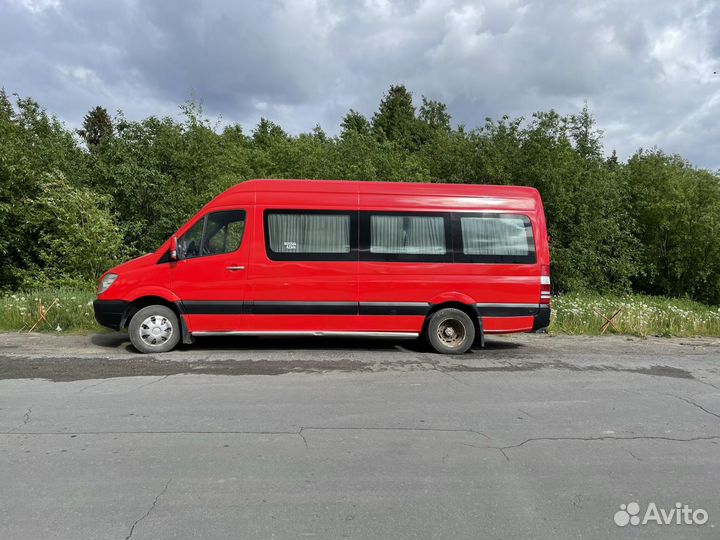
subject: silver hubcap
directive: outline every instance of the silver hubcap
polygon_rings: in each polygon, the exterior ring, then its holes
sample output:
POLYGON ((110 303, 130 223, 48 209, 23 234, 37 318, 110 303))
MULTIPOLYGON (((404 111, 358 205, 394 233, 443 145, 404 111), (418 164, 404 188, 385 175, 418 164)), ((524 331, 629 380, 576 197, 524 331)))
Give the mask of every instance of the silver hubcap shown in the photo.
POLYGON ((151 315, 142 322, 140 326, 140 337, 147 345, 154 346, 162 345, 169 340, 173 333, 173 328, 171 323, 166 317, 158 315, 151 315))
POLYGON ((455 319, 445 319, 438 324, 437 334, 439 339, 446 345, 451 348, 457 348, 464 342, 466 335, 465 327, 462 322, 455 319))

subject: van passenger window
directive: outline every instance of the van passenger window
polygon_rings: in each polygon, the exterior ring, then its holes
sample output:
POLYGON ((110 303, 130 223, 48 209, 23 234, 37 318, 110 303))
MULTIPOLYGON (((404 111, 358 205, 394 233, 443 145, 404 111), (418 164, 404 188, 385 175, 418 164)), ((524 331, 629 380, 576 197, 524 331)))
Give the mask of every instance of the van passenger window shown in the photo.
POLYGON ((245 210, 232 210, 211 213, 200 220, 189 230, 184 234, 178 242, 178 248, 180 257, 185 259, 234 252, 240 247, 245 229, 245 210))
POLYGON ((212 255, 236 251, 240 246, 244 232, 245 226, 245 211, 234 210, 217 212, 208 215, 203 244, 204 248, 203 255, 212 255))
POLYGON ((533 263, 535 258, 535 250, 531 224, 527 216, 510 214, 485 214, 473 216, 460 216, 460 228, 462 239, 462 250, 460 256, 470 258, 477 262, 533 263))
POLYGON ((266 231, 269 250, 275 254, 349 254, 351 250, 350 234, 351 224, 350 214, 325 213, 321 214, 307 213, 285 213, 267 212, 266 231))
POLYGON ((409 254, 444 255, 446 251, 444 218, 440 216, 383 215, 370 215, 371 229, 370 252, 382 254, 409 254))

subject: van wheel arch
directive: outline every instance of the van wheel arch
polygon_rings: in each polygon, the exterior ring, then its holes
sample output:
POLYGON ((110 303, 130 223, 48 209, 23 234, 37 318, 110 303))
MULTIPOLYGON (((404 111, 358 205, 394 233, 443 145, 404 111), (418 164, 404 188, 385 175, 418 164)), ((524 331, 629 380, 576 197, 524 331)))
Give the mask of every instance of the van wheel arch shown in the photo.
POLYGON ((161 353, 168 352, 174 349, 181 339, 180 319, 174 309, 162 304, 150 304, 137 311, 130 320, 128 327, 128 332, 131 343, 139 353, 161 353))
POLYGON ((181 307, 176 302, 172 302, 160 296, 142 296, 130 302, 130 304, 121 321, 120 328, 127 328, 131 319, 139 310, 151 305, 161 305, 169 308, 174 312, 180 322, 182 334, 182 344, 192 344, 194 340, 188 329, 182 313, 181 307))
POLYGON ((433 305, 426 315, 421 332, 421 336, 427 337, 427 329, 429 321, 433 314, 442 309, 449 308, 459 309, 468 315, 472 321, 475 329, 476 341, 482 346, 484 339, 481 321, 478 310, 474 305, 470 305, 455 301, 449 301, 433 305))

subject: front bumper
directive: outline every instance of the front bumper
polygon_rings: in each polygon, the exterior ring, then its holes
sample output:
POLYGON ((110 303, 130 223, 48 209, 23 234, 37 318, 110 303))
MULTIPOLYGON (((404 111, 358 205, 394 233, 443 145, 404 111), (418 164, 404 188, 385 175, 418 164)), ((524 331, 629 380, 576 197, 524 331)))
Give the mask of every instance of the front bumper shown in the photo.
POLYGON ((551 309, 550 305, 541 304, 536 315, 534 317, 534 322, 532 332, 541 332, 547 330, 550 323, 551 313, 551 309))
POLYGON ((120 330, 124 324, 128 306, 128 302, 120 300, 95 300, 93 303, 95 317, 98 323, 106 327, 116 330, 120 330))

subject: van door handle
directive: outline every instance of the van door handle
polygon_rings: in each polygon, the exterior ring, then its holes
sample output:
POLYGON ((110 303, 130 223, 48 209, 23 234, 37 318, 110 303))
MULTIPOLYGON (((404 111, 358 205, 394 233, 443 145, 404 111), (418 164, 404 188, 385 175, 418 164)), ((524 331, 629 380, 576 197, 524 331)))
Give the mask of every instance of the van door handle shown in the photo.
POLYGON ((226 269, 230 271, 236 271, 245 270, 245 266, 244 266, 230 265, 232 266, 227 266, 226 269))

